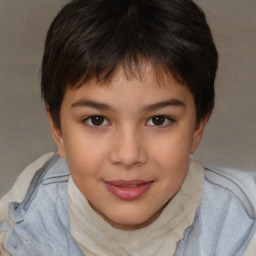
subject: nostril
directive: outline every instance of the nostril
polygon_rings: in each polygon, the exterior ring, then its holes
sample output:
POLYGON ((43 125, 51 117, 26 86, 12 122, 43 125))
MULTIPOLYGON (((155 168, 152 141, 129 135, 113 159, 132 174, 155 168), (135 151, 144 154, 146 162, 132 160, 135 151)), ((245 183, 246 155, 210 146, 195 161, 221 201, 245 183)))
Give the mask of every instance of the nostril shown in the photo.
POLYGON ((110 159, 113 164, 117 164, 122 165, 127 168, 131 167, 136 165, 137 166, 144 164, 147 158, 146 156, 146 152, 140 149, 135 147, 131 148, 125 147, 120 147, 113 150, 112 151, 110 155, 110 159))

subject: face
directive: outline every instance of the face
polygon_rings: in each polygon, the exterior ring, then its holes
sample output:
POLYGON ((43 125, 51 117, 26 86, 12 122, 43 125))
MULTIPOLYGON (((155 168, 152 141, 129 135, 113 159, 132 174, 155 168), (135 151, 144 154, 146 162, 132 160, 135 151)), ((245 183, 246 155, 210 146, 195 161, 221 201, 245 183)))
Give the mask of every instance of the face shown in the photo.
POLYGON ((150 224, 159 215, 166 204, 180 188, 185 178, 189 163, 189 154, 195 150, 201 138, 205 122, 196 123, 196 110, 192 94, 185 86, 181 85, 169 76, 165 78, 164 85, 159 86, 150 65, 145 66, 142 78, 127 79, 121 68, 107 86, 100 85, 93 81, 76 89, 67 88, 60 110, 61 131, 52 124, 53 135, 58 147, 59 156, 66 158, 75 184, 90 203, 94 210, 113 226, 120 229, 138 229, 150 224))

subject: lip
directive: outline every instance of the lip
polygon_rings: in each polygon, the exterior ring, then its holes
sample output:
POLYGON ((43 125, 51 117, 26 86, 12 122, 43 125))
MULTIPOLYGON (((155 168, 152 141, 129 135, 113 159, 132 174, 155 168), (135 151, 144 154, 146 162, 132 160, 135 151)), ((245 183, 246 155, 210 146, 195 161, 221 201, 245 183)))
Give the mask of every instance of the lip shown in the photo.
POLYGON ((122 200, 134 200, 139 198, 149 190, 153 183, 153 181, 134 180, 126 181, 118 180, 120 181, 105 181, 106 186, 109 192, 111 193, 118 198, 122 200))

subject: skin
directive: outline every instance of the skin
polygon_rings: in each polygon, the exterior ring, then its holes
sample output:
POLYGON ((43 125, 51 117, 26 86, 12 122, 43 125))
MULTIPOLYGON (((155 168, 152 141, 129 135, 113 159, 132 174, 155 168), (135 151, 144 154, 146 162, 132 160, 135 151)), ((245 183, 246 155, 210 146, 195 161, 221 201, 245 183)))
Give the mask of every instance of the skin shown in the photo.
POLYGON ((153 222, 161 213, 164 207, 180 188, 186 176, 189 164, 189 154, 195 151, 202 136, 207 117, 197 123, 194 99, 187 87, 180 84, 169 75, 164 75, 160 86, 149 63, 143 67, 143 72, 140 78, 133 78, 129 79, 121 68, 117 70, 113 78, 106 87, 93 80, 77 89, 67 88, 60 110, 61 130, 56 127, 49 113, 53 137, 57 143, 59 156, 67 159, 72 177, 76 185, 89 202, 95 211, 114 227, 123 230, 132 230, 144 227, 153 222), (117 180, 127 181, 134 180, 143 180, 152 183, 149 189, 138 198, 131 200, 121 199, 114 195, 107 189, 106 182, 117 180), (90 116, 101 116, 96 118, 90 116))

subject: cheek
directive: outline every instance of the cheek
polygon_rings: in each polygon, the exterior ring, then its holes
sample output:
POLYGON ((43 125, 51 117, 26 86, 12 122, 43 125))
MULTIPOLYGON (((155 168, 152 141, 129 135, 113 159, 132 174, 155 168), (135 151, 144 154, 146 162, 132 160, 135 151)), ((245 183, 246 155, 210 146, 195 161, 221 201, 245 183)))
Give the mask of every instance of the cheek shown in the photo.
POLYGON ((64 136, 64 144, 67 160, 69 164, 71 171, 82 174, 85 173, 90 173, 92 174, 97 171, 98 167, 102 164, 102 162, 106 156, 106 149, 104 145, 105 144, 103 140, 96 140, 91 136, 87 136, 78 132, 72 132, 73 136, 64 136))
POLYGON ((183 136, 170 136, 164 140, 158 143, 158 147, 155 148, 154 151, 151 151, 151 156, 154 160, 156 165, 156 169, 159 170, 158 175, 160 182, 161 180, 161 185, 159 188, 159 195, 161 195, 165 198, 170 198, 175 194, 182 184, 185 178, 188 168, 189 164, 190 142, 190 136, 186 137, 183 133, 183 136))
POLYGON ((151 146, 152 151, 151 149, 151 152, 152 156, 158 159, 158 162, 163 164, 172 166, 172 165, 176 166, 185 162, 188 162, 185 160, 189 159, 190 150, 191 146, 192 139, 190 134, 186 133, 182 133, 180 134, 174 134, 166 137, 159 140, 155 144, 155 146, 151 146))

